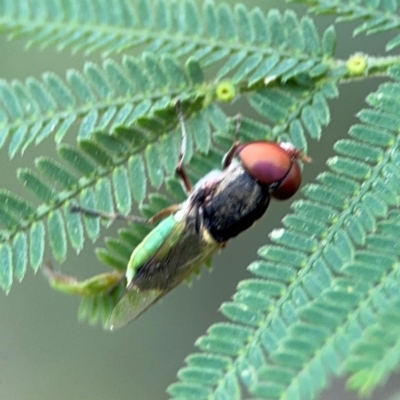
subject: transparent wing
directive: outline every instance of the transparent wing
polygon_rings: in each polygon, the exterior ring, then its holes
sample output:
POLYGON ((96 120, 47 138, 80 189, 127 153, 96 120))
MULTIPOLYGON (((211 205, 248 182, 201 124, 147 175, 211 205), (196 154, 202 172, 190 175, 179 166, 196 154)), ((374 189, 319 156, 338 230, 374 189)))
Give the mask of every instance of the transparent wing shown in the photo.
MULTIPOLYGON (((207 260, 216 251, 222 246, 216 243, 214 244, 206 244, 203 248, 201 253, 196 252, 182 264, 182 259, 179 259, 177 264, 174 265, 174 271, 176 271, 173 281, 163 289, 153 289, 141 290, 135 287, 128 289, 123 295, 113 310, 106 327, 111 330, 115 330, 120 328, 137 318, 143 313, 152 305, 165 295, 180 283, 207 260)), ((183 246, 177 246, 169 253, 160 269, 167 269, 171 267, 171 262, 174 262, 174 254, 186 248, 187 243, 183 243, 183 246)), ((159 264, 155 257, 149 264, 150 269, 155 263, 159 264)))
POLYGON ((131 322, 145 312, 148 308, 159 300, 180 283, 207 260, 212 254, 220 248, 219 244, 218 245, 208 246, 206 251, 189 262, 186 268, 179 268, 185 272, 178 275, 173 284, 163 290, 156 289, 142 290, 134 288, 128 289, 123 295, 114 308, 106 325, 106 328, 113 331, 121 328, 131 322))
POLYGON ((164 295, 164 292, 159 290, 153 290, 141 291, 134 289, 126 291, 113 310, 109 319, 106 325, 106 328, 113 331, 122 327, 136 318, 161 297, 164 295))
POLYGON ((224 245, 214 241, 207 232, 198 228, 197 215, 194 211, 185 216, 184 223, 177 223, 164 239, 157 250, 150 259, 138 268, 130 286, 113 309, 107 325, 112 330, 118 329, 138 317, 152 305, 180 283, 216 251, 224 245))

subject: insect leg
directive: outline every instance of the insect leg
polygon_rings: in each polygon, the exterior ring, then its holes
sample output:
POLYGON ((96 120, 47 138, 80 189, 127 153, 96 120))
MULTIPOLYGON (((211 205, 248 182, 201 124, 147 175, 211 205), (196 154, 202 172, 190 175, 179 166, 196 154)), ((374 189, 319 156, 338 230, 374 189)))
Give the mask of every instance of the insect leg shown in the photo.
POLYGON ((185 188, 188 193, 190 193, 192 189, 192 186, 189 178, 184 168, 183 161, 184 163, 184 157, 186 152, 187 140, 187 136, 183 114, 180 100, 178 100, 176 104, 176 108, 181 128, 182 140, 181 148, 179 156, 178 164, 176 168, 176 172, 182 180, 185 188))
POLYGON ((180 209, 180 205, 179 204, 175 204, 163 209, 148 220, 149 224, 150 222, 151 224, 156 223, 162 219, 163 219, 174 213, 180 209))
POLYGON ((148 224, 149 220, 145 218, 140 217, 131 215, 125 215, 118 213, 109 213, 98 211, 93 210, 82 207, 79 205, 72 205, 70 208, 70 212, 77 213, 81 213, 88 217, 99 218, 110 220, 123 220, 136 223, 143 224, 148 224))
POLYGON ((240 144, 238 137, 241 127, 242 117, 239 113, 235 118, 235 125, 234 142, 232 146, 228 152, 225 155, 223 159, 222 165, 223 169, 226 169, 231 163, 235 153, 237 149, 240 144))

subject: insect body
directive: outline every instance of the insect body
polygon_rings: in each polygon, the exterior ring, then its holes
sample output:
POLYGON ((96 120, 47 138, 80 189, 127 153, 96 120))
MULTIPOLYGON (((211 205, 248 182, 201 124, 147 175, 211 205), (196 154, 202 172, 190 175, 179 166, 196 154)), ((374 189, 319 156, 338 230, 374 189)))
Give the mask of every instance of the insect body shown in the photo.
MULTIPOLYGON (((235 144, 225 158, 223 171, 214 170, 201 179, 190 192, 188 199, 174 209, 174 213, 165 219, 145 237, 142 243, 133 251, 127 269, 127 291, 113 311, 109 323, 111 329, 118 328, 138 316, 152 304, 167 293, 189 275, 215 252, 224 247, 229 240, 248 228, 266 212, 271 198, 286 199, 295 194, 301 182, 301 173, 298 161, 301 153, 290 144, 286 143, 278 144, 265 141, 259 141, 241 145, 235 144)), ((180 169, 183 180, 190 190, 190 184, 184 170, 180 169)))
MULTIPOLYGON (((188 199, 180 204, 167 208, 152 218, 149 222, 161 221, 132 252, 125 275, 126 283, 126 290, 114 308, 108 321, 108 328, 113 329, 119 328, 140 315, 151 305, 185 279, 216 252, 226 246, 228 241, 253 225, 267 210, 271 197, 282 200, 293 196, 299 188, 301 181, 301 173, 298 158, 307 159, 289 143, 276 143, 265 141, 259 141, 241 144, 235 143, 224 158, 222 170, 213 170, 201 179, 193 188, 183 166, 183 161, 186 144, 186 135, 182 113, 178 103, 178 110, 182 131, 182 147, 177 172, 181 178, 188 193, 188 199)), ((49 273, 50 284, 65 292, 69 284, 69 279, 62 280, 53 273, 49 273)), ((68 292, 85 294, 87 288, 85 284, 76 285, 68 292)), ((93 216, 105 216, 76 206, 74 210, 93 216)), ((93 286, 93 278, 87 282, 93 286)), ((96 285, 103 290, 104 285, 96 285)), ((115 276, 110 282, 115 282, 115 276)))

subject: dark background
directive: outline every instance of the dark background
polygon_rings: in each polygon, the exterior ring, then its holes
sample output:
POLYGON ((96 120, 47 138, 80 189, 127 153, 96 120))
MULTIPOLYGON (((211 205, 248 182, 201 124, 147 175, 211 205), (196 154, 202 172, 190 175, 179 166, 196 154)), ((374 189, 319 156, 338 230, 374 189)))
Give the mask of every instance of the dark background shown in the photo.
MULTIPOLYGON (((79 302, 77 298, 65 296, 51 290, 40 272, 35 277, 30 269, 21 284, 15 283, 7 298, 1 291, 0 310, 0 397, 9 400, 51 400, 90 399, 103 400, 115 399, 154 400, 166 399, 165 388, 175 380, 178 369, 184 365, 184 358, 195 350, 194 342, 214 322, 224 319, 217 309, 221 303, 230 299, 239 280, 250 276, 245 267, 256 258, 256 249, 268 241, 268 234, 272 229, 280 227, 280 221, 290 207, 290 202, 272 203, 266 217, 257 226, 228 245, 227 249, 215 257, 212 273, 205 271, 190 289, 184 283, 132 325, 115 333, 104 332, 101 328, 77 323, 76 311, 79 302)), ((313 158, 313 164, 305 166, 304 181, 309 183, 323 169, 327 158, 333 155, 332 144, 339 138, 345 136, 350 126, 356 122, 355 114, 363 107, 366 95, 377 87, 380 81, 370 80, 364 82, 343 85, 340 89, 340 99, 330 102, 332 122, 324 131, 321 143, 310 143, 309 155, 313 158)), ((67 51, 60 54, 51 50, 39 51, 37 47, 24 52, 24 40, 8 42, 0 35, 0 78, 25 80, 29 76, 40 77, 44 71, 53 71, 64 77, 67 67, 81 70, 87 58, 80 54, 73 56, 67 51)), ((352 38, 352 25, 339 25, 337 57, 346 59, 357 50, 373 55, 385 55, 384 46, 390 35, 363 36, 352 38)), ((3 148, 0 160, 0 185, 25 196, 26 192, 15 179, 15 168, 23 166, 32 167, 34 158, 41 154, 54 154, 54 143, 51 138, 35 149, 31 147, 23 159, 18 156, 10 162, 3 148)), ((89 244, 79 256, 70 254, 62 269, 86 277, 99 271, 99 266, 93 253, 94 246, 89 244)), ((343 390, 344 381, 334 381, 331 389, 320 397, 325 400, 339 399, 348 400, 357 398, 343 390)), ((255 0, 245 2, 250 7, 258 5, 265 10, 277 6, 281 9, 291 7, 302 13, 304 8, 279 2, 255 0)), ((393 377, 385 391, 379 390, 372 397, 377 400, 383 399, 395 390, 396 381, 393 377)), ((317 17, 320 34, 333 20, 327 17, 317 17)), ((244 114, 248 112, 240 102, 233 106, 244 114)), ((112 235, 115 227, 103 234, 112 235)), ((90 60, 99 61, 99 57, 91 56, 90 60)), ((97 245, 103 244, 101 238, 97 245)))

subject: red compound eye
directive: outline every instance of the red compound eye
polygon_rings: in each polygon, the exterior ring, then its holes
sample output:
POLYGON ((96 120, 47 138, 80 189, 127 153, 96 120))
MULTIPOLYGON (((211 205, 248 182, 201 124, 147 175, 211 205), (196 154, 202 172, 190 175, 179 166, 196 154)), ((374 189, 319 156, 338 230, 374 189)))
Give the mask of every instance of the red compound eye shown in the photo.
POLYGON ((281 144, 265 141, 257 141, 244 144, 238 147, 236 152, 244 167, 248 173, 261 183, 267 185, 278 184, 277 188, 270 194, 275 198, 282 200, 287 199, 294 195, 297 191, 301 183, 301 170, 297 160, 301 153, 290 144, 286 143, 281 144))
POLYGON ((300 186, 302 178, 301 170, 298 161, 294 160, 291 168, 288 174, 284 179, 277 189, 271 193, 272 197, 273 197, 279 200, 283 200, 287 199, 291 197, 296 193, 300 186))

